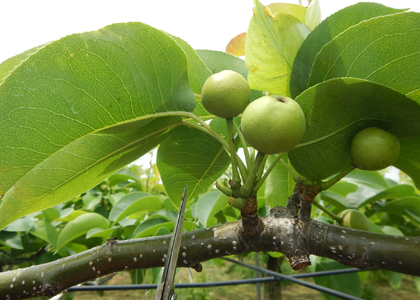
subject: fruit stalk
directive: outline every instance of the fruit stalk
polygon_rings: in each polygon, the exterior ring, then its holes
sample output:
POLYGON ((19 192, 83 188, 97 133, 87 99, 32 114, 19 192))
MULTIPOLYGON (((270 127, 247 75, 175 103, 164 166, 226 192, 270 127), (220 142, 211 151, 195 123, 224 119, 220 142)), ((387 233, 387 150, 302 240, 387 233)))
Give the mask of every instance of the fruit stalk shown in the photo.
POLYGON ((253 168, 249 174, 248 175, 244 184, 241 188, 241 195, 244 197, 248 197, 254 189, 255 183, 257 176, 258 170, 259 170, 262 163, 265 159, 266 154, 262 153, 263 152, 258 152, 256 156, 253 168))
MULTIPOLYGON (((248 146, 244 137, 241 131, 238 126, 234 121, 233 124, 233 125, 238 134, 239 139, 243 149, 245 158, 246 164, 248 168, 251 168, 253 164, 253 162, 251 159, 251 158, 250 154, 248 150, 248 146)), ((242 175, 244 175, 243 173, 242 175)))
POLYGON ((348 167, 341 171, 341 172, 331 179, 325 182, 322 182, 321 184, 321 188, 322 190, 326 190, 338 182, 344 177, 348 174, 355 168, 353 164, 350 164, 348 167))
POLYGON ((284 156, 285 152, 282 153, 281 153, 277 156, 276 160, 272 163, 264 174, 259 181, 258 181, 253 190, 255 192, 257 192, 264 182, 268 177, 268 176, 277 164, 281 159, 284 156))
POLYGON ((241 183, 241 179, 238 170, 237 165, 237 158, 234 140, 233 127, 233 118, 226 118, 228 133, 231 160, 232 168, 232 179, 235 183, 240 185, 241 183))

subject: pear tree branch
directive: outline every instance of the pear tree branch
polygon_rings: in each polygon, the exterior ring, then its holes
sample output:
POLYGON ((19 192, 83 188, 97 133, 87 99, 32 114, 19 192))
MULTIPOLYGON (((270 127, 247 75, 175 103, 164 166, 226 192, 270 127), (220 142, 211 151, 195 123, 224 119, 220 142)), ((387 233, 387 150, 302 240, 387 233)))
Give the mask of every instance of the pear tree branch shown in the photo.
MULTIPOLYGON (((420 266, 419 238, 395 236, 360 231, 310 220, 305 222, 285 208, 277 207, 272 210, 270 215, 261 219, 262 229, 260 235, 250 240, 242 230, 240 221, 229 223, 216 227, 189 232, 183 234, 181 250, 178 259, 178 267, 190 267, 200 271, 201 267, 200 262, 228 255, 254 251, 275 251, 285 253, 293 269, 301 269, 310 264, 309 258, 311 254, 330 258, 347 265, 363 269, 383 269, 412 275, 420 277, 420 266)), ((170 239, 168 235, 155 237, 129 240, 108 240, 104 245, 52 262, 21 269, 0 273, 0 300, 21 299, 39 296, 53 296, 76 284, 118 271, 145 268, 159 267, 164 265, 170 239)))

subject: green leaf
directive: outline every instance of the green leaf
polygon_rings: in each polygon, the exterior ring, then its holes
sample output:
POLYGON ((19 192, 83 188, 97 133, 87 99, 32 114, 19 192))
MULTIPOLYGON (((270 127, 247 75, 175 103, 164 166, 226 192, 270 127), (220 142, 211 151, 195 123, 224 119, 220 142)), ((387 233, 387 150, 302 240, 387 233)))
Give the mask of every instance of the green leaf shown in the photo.
POLYGON ((306 117, 306 131, 302 142, 294 149, 289 152, 289 158, 298 173, 312 180, 324 179, 343 170, 351 164, 350 149, 351 141, 354 135, 363 128, 375 126, 391 132, 400 139, 412 136, 420 136, 420 105, 411 99, 389 88, 368 81, 352 78, 340 78, 323 82, 306 90, 296 98, 306 117))
POLYGON ((401 184, 399 185, 393 186, 388 188, 373 196, 367 199, 360 204, 359 207, 364 206, 370 203, 383 199, 387 199, 387 200, 406 197, 409 196, 415 196, 415 190, 413 186, 411 185, 405 184, 401 184))
POLYGON ((381 212, 385 212, 395 214, 404 215, 408 216, 407 211, 417 215, 418 216, 420 216, 420 197, 416 196, 408 196, 410 197, 405 197, 401 199, 395 200, 389 202, 378 211, 381 212))
POLYGON ((394 290, 398 290, 401 286, 403 279, 403 275, 402 273, 398 273, 386 270, 381 270, 381 274, 382 272, 387 278, 389 283, 392 287, 394 290))
POLYGON ((308 86, 311 86, 329 79, 341 77, 353 77, 368 80, 391 88, 418 101, 420 101, 420 58, 420 41, 418 37, 420 33, 420 13, 406 12, 378 17, 359 23, 343 32, 323 47, 314 60, 308 86))
POLYGON ((174 227, 174 223, 173 222, 169 222, 165 219, 161 218, 152 218, 143 222, 134 230, 133 237, 134 238, 148 237, 156 235, 159 230, 166 229, 171 233, 174 227))
POLYGON ((420 188, 420 137, 411 137, 413 138, 400 139, 400 154, 397 160, 394 165, 398 168, 402 170, 411 177, 414 183, 419 190, 420 188))
MULTIPOLYGON (((125 23, 111 25, 97 31, 71 35, 42 47, 13 69, 0 85, 0 128, 2 135, 0 142, 0 194, 5 193, 0 208, 0 228, 24 215, 50 207, 69 199, 91 188, 121 168, 139 157, 157 145, 165 138, 167 129, 179 123, 180 117, 166 116, 165 111, 193 111, 195 104, 195 99, 189 85, 187 71, 187 59, 181 47, 167 34, 141 23, 125 23)), ((10 66, 1 64, 0 70, 10 70, 10 66)))
POLYGON ((348 194, 356 191, 358 187, 357 184, 356 184, 346 181, 346 179, 343 180, 335 184, 327 190, 329 191, 337 193, 342 196, 344 197, 348 194))
POLYGON ((385 189, 389 187, 389 184, 385 179, 383 175, 376 171, 369 171, 357 169, 354 169, 353 171, 346 176, 344 178, 345 181, 351 183, 358 185, 363 185, 377 190, 381 190, 385 189))
MULTIPOLYGON (((345 274, 324 276, 318 276, 314 277, 315 283, 322 286, 350 295, 357 297, 361 297, 360 296, 362 292, 362 287, 361 283, 360 278, 357 273, 349 273, 345 274)), ((316 271, 327 271, 341 269, 345 269, 349 268, 349 267, 334 261, 325 258, 321 258, 316 265, 316 271)), ((324 297, 329 300, 335 299, 337 298, 328 294, 323 294, 324 297)))
POLYGON ((2 230, 7 231, 13 232, 11 231, 20 232, 28 232, 33 228, 35 219, 34 218, 30 216, 26 216, 15 221, 7 226, 2 230))
POLYGON ((39 238, 56 247, 59 234, 56 228, 47 220, 40 220, 35 223, 35 224, 34 228, 30 231, 30 233, 39 238))
POLYGON ((86 238, 90 238, 99 237, 103 238, 105 240, 112 237, 114 232, 115 232, 116 228, 108 228, 104 229, 100 228, 91 228, 86 234, 86 238))
POLYGON ((121 220, 133 214, 143 211, 156 211, 162 209, 162 201, 157 197, 144 192, 133 192, 121 198, 112 208, 108 217, 110 221, 113 221, 113 226, 121 220))
MULTIPOLYGON (((295 182, 285 166, 280 162, 278 162, 267 178, 264 193, 266 201, 269 206, 273 208, 277 206, 286 206, 288 200, 292 193, 294 188, 295 182)), ((267 159, 268 165, 271 165, 276 159, 276 155, 269 155, 267 159)), ((282 158, 286 163, 290 163, 286 156, 282 158)), ((292 168, 291 164, 289 167, 292 168)))
POLYGON ((188 185, 188 191, 187 200, 191 199, 207 191, 208 187, 216 181, 223 173, 227 168, 230 162, 230 158, 219 141, 203 131, 185 126, 180 126, 171 131, 171 135, 161 143, 157 155, 157 165, 168 196, 173 201, 176 206, 180 205, 182 195, 186 185, 188 185))
POLYGON ((248 81, 252 89, 290 96, 289 86, 290 76, 293 64, 296 54, 302 43, 311 30, 303 23, 293 15, 281 13, 273 13, 270 8, 263 5, 257 0, 255 0, 254 14, 250 22, 247 34, 246 47, 246 66, 249 71, 248 81))
POLYGON ((321 199, 332 205, 338 209, 340 211, 344 210, 350 207, 350 205, 347 199, 341 195, 335 192, 331 191, 322 191, 321 194, 321 199))
POLYGON ((197 55, 201 58, 211 72, 211 74, 219 72, 225 70, 232 70, 240 74, 246 79, 248 75, 248 71, 245 65, 245 61, 244 60, 233 55, 229 54, 225 52, 209 50, 196 50, 197 55))
MULTIPOLYGON (((202 59, 199 55, 199 52, 194 50, 192 47, 183 40, 177 37, 172 36, 178 43, 182 48, 187 56, 188 64, 188 77, 191 88, 194 93, 198 95, 201 95, 202 88, 207 78, 213 74, 211 70, 202 59)), ((208 116, 209 114, 202 105, 200 97, 196 97, 196 104, 195 108, 193 112, 196 116, 208 116)))
MULTIPOLYGON (((307 37, 303 43, 296 56, 293 66, 293 70, 291 76, 290 89, 292 98, 296 97, 306 89, 309 79, 315 58, 319 51, 335 37, 350 27, 355 25, 361 22, 376 17, 396 13, 404 10, 393 9, 377 3, 367 3, 361 2, 345 8, 331 15, 321 22, 307 37)), ((313 3, 309 9, 312 7, 313 3)))
POLYGON ((321 20, 321 14, 320 1, 318 0, 314 0, 310 2, 310 6, 307 9, 305 16, 305 24, 312 30, 313 30, 320 24, 321 20))
POLYGON ((101 215, 96 213, 87 213, 79 216, 73 220, 66 224, 66 225, 61 232, 58 238, 57 245, 57 249, 61 248, 74 239, 85 234, 90 230, 94 228, 104 228, 104 229, 109 227, 109 223, 107 219, 101 215))
POLYGON ((199 198, 196 208, 197 210, 197 216, 201 224, 205 227, 209 226, 208 225, 209 218, 213 217, 217 213, 222 210, 228 207, 228 197, 220 192, 218 191, 214 191, 205 194, 199 198))
POLYGON ((0 245, 4 245, 13 249, 17 249, 22 250, 24 249, 20 235, 16 232, 7 232, 3 231, 1 232, 0 233, 0 245))

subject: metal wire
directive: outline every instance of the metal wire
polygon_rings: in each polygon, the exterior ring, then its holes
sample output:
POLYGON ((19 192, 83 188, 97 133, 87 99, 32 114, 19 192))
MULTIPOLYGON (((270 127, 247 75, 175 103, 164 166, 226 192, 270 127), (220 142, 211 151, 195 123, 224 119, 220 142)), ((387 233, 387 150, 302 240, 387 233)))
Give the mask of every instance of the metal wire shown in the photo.
MULTIPOLYGON (((320 292, 326 293, 345 300, 361 300, 361 298, 346 294, 321 286, 298 279, 301 278, 307 278, 320 276, 335 275, 364 271, 368 271, 352 268, 311 273, 298 274, 290 275, 286 275, 251 265, 229 258, 222 258, 227 261, 270 275, 269 277, 263 277, 251 279, 236 280, 219 282, 186 283, 179 284, 175 284, 175 288, 188 288, 211 287, 215 287, 246 284, 253 284, 276 281, 280 281, 284 280, 292 282, 320 292)), ((156 289, 158 284, 141 284, 139 285, 114 285, 100 286, 96 285, 86 286, 78 286, 69 288, 67 291, 71 292, 82 291, 96 291, 119 290, 135 290, 156 289)))

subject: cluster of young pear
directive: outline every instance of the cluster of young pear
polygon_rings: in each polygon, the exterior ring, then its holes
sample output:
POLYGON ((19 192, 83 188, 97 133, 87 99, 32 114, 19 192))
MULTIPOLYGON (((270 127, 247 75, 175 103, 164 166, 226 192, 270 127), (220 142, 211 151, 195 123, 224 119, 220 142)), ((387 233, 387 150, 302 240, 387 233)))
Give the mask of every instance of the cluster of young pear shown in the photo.
POLYGON ((298 103, 288 97, 277 95, 270 95, 264 96, 249 103, 251 94, 251 90, 248 83, 242 75, 230 70, 224 70, 209 77, 205 83, 202 90, 201 98, 203 106, 211 113, 219 117, 226 118, 232 118, 237 116, 243 112, 241 122, 241 131, 247 142, 254 148, 260 152, 267 154, 274 154, 287 151, 293 149, 301 140, 305 131, 305 117, 303 112, 298 103))
MULTIPOLYGON (((250 103, 251 90, 245 78, 238 73, 230 70, 224 70, 209 77, 204 84, 201 96, 202 104, 210 113, 227 120, 231 159, 232 157, 232 180, 217 182, 216 185, 221 191, 230 196, 230 204, 239 209, 244 207, 251 192, 257 190, 259 178, 257 174, 264 157, 268 154, 275 154, 288 151, 296 147, 302 139, 306 128, 305 116, 299 104, 289 97, 278 95, 267 95, 255 100, 250 103), (236 153, 233 144, 233 123, 232 118, 242 113, 241 128, 237 128, 238 134, 252 147, 259 151, 253 162, 253 170, 247 170, 242 186, 237 169, 238 163, 235 158, 236 153)), ((326 187, 336 182, 354 167, 364 170, 380 170, 392 165, 396 160, 399 154, 399 141, 394 135, 380 128, 370 127, 359 131, 354 137, 351 144, 351 154, 352 166, 345 170, 334 180, 324 185, 326 187)), ((340 213, 336 219, 342 226, 363 230, 369 230, 369 222, 366 216, 358 210, 349 209, 340 213)))

